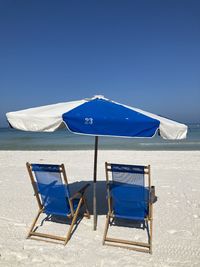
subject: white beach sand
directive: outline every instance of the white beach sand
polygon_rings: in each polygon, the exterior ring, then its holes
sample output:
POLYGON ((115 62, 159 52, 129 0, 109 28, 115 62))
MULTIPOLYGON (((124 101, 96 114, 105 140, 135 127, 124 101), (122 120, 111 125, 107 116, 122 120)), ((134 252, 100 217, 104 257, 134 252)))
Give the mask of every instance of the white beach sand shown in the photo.
MULTIPOLYGON (((145 151, 99 151, 98 168, 99 191, 98 196, 98 207, 101 214, 98 217, 98 230, 93 232, 93 217, 89 221, 85 218, 81 221, 69 242, 66 246, 27 239, 26 234, 37 212, 37 204, 25 165, 26 161, 38 163, 64 163, 66 168, 69 182, 74 183, 78 181, 91 181, 93 174, 93 151, 51 151, 47 152, 0 151, 0 266, 67 266, 92 267, 121 266, 125 267, 132 266, 166 266, 189 266, 200 266, 200 151, 181 152, 145 151), (106 203, 103 180, 105 182, 104 167, 104 161, 120 163, 137 164, 150 164, 152 171, 152 182, 156 187, 156 193, 158 200, 154 206, 153 247, 153 255, 133 251, 125 249, 106 246, 102 246, 102 240, 105 222, 106 203)), ((143 236, 143 231, 113 227, 112 233, 118 235, 120 229, 124 238, 134 238, 138 240, 143 236)), ((63 224, 45 222, 52 233, 65 234, 68 227, 63 224)), ((91 200, 92 187, 90 187, 88 195, 91 200)))

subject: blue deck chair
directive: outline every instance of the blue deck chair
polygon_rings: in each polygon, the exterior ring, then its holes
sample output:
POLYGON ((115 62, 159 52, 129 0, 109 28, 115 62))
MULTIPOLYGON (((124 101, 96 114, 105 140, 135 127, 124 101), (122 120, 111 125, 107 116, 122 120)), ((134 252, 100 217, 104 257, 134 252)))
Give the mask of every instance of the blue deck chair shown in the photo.
POLYGON ((151 184, 150 169, 150 165, 146 166, 127 165, 121 164, 114 164, 105 162, 106 175, 107 187, 108 207, 108 211, 105 228, 103 240, 103 244, 124 247, 135 250, 145 252, 152 253, 152 230, 153 212, 152 205, 155 199, 155 188, 151 184), (109 226, 113 224, 116 220, 120 220, 125 223, 135 222, 139 223, 147 228, 148 238, 148 242, 145 243, 141 242, 137 242, 107 237, 108 230, 109 226), (108 178, 112 175, 112 179, 108 178))
POLYGON ((70 238, 79 213, 81 207, 84 205, 86 211, 84 214, 87 218, 91 218, 90 217, 85 197, 85 191, 89 184, 88 184, 81 189, 72 196, 70 194, 67 178, 64 166, 63 164, 59 165, 41 164, 31 164, 27 162, 26 164, 31 181, 37 201, 39 208, 38 214, 33 222, 30 230, 28 234, 27 238, 36 237, 52 239, 65 242, 64 243, 65 246, 70 238), (62 216, 66 218, 70 219, 71 223, 66 237, 63 237, 37 232, 37 227, 35 227, 39 217, 43 212, 48 216, 62 216))

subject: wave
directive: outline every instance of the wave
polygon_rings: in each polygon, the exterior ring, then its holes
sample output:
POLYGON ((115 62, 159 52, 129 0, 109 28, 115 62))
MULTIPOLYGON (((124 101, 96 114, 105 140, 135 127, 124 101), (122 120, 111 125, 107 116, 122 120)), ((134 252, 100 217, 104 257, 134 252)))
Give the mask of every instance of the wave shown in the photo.
POLYGON ((170 142, 165 143, 159 142, 161 143, 155 143, 151 142, 153 143, 140 143, 141 146, 170 146, 168 145, 176 146, 174 145, 183 146, 196 145, 200 145, 200 142, 187 142, 181 143, 179 142, 175 143, 174 142, 168 143, 170 142))

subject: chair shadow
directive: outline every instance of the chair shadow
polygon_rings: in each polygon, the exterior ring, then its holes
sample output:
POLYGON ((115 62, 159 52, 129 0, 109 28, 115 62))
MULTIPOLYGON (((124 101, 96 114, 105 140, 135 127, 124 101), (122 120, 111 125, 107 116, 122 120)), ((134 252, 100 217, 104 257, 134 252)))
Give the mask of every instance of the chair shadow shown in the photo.
MULTIPOLYGON (((68 225, 70 226, 71 224, 71 220, 66 217, 62 216, 54 215, 46 215, 46 217, 42 219, 42 220, 39 225, 38 225, 34 228, 33 232, 35 232, 43 226, 46 221, 48 221, 56 223, 68 225)), ((82 221, 83 217, 81 216, 79 216, 76 221, 73 229, 71 233, 70 240, 76 230, 81 221, 82 221)))
MULTIPOLYGON (((108 211, 108 206, 107 199, 106 194, 107 196, 106 185, 106 181, 97 181, 96 184, 96 195, 97 215, 106 215, 108 211)), ((90 185, 87 189, 85 194, 89 211, 92 216, 93 214, 93 181, 92 180, 88 181, 84 181, 76 182, 69 184, 69 188, 71 196, 72 194, 80 190, 81 188, 87 184, 91 184, 90 185)))
POLYGON ((121 226, 129 228, 141 229, 145 230, 144 229, 148 227, 145 225, 145 221, 130 220, 124 219, 122 219, 116 218, 112 220, 110 226, 116 226, 121 227, 121 226))

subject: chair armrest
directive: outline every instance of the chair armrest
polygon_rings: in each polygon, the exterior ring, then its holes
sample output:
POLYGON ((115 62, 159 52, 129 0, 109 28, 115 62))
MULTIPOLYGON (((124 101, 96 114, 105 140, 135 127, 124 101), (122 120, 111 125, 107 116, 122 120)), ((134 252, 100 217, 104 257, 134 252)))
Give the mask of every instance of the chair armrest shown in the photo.
POLYGON ((150 203, 152 204, 156 202, 157 200, 157 196, 155 194, 155 186, 151 186, 150 191, 150 203))
POLYGON ((68 198, 71 200, 73 200, 73 199, 82 197, 84 195, 85 191, 90 185, 89 183, 84 186, 78 191, 74 193, 72 197, 68 198))

